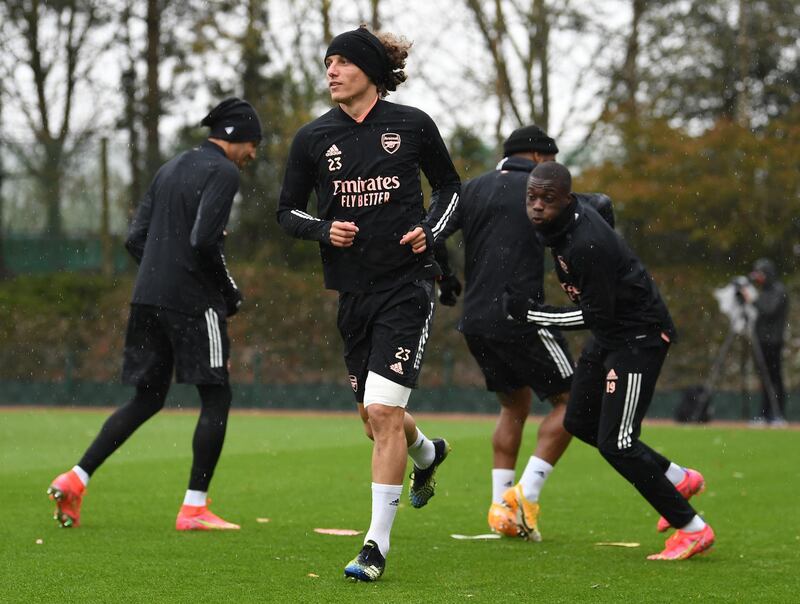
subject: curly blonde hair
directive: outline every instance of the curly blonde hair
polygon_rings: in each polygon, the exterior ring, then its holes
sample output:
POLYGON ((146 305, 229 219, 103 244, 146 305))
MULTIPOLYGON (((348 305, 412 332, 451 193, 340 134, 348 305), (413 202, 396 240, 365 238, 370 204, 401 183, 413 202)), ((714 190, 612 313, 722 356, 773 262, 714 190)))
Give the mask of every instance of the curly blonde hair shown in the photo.
POLYGON ((375 34, 385 49, 390 63, 391 81, 391 87, 384 84, 378 85, 378 91, 383 99, 389 94, 389 90, 395 90, 396 86, 406 81, 407 76, 404 70, 409 51, 413 43, 402 36, 397 36, 391 33, 386 32, 375 34))

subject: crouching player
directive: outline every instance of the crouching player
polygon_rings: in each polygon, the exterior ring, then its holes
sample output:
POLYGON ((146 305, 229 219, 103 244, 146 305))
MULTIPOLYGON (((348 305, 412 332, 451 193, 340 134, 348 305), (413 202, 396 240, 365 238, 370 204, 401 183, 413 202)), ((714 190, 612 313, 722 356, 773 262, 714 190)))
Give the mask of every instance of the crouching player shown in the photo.
POLYGON ((551 162, 538 165, 529 176, 526 203, 528 216, 551 250, 557 275, 563 288, 576 307, 555 307, 539 303, 513 291, 504 293, 504 306, 509 316, 523 322, 565 330, 590 329, 594 339, 581 355, 574 375, 564 426, 573 435, 595 447, 614 469, 630 482, 661 516, 657 528, 662 531, 671 526, 678 530, 667 539, 664 550, 647 558, 654 560, 676 560, 685 559, 709 549, 715 541, 714 532, 689 504, 688 498, 702 490, 705 482, 699 472, 681 468, 640 441, 641 424, 653 396, 656 382, 670 345, 676 338, 674 325, 664 302, 646 269, 620 236, 593 209, 578 203, 571 191, 571 174, 562 164, 551 162))
MULTIPOLYGON (((558 329, 508 321, 500 303, 505 287, 511 286, 535 300, 544 300, 544 245, 541 236, 527 218, 525 200, 529 173, 540 163, 556 160, 557 142, 534 124, 513 131, 503 144, 504 157, 493 170, 477 177, 464 185, 460 202, 442 237, 461 229, 464 243, 465 289, 463 313, 458 326, 485 377, 487 389, 496 393, 501 406, 493 436, 492 499, 488 514, 488 524, 495 533, 537 541, 542 540, 539 526, 540 498, 545 482, 569 444, 572 437, 563 426, 574 366, 566 341, 558 329), (519 481, 515 485, 515 470, 525 425, 531 408, 533 391, 543 401, 548 401, 553 407, 539 424, 535 449, 526 464, 519 481)), ((449 266, 449 254, 441 238, 437 244, 437 259, 447 277, 439 282, 441 304, 454 305, 461 285, 449 266)), ((611 199, 600 193, 575 194, 580 204, 589 204, 613 227, 614 221, 611 199)))

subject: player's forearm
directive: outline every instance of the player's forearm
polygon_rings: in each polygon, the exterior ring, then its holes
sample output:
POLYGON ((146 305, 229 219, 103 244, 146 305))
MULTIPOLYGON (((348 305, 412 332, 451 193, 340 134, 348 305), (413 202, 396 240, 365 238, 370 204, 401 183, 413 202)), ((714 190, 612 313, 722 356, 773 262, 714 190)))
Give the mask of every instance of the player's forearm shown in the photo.
POLYGON ((198 258, 201 267, 218 289, 224 295, 228 295, 239 289, 228 269, 226 261, 221 245, 218 244, 212 247, 197 250, 198 258))
POLYGON ((134 219, 125 242, 125 248, 138 264, 140 264, 143 256, 147 237, 147 227, 139 219, 138 214, 134 219))
POLYGON ((295 238, 307 240, 313 240, 325 243, 329 243, 329 236, 331 225, 331 221, 319 219, 297 208, 291 207, 279 208, 277 214, 277 220, 284 231, 289 235, 295 238))
POLYGON ((434 242, 446 236, 448 226, 454 218, 458 205, 460 197, 460 183, 458 184, 452 184, 435 191, 432 195, 428 216, 421 224, 429 230, 434 242))
POLYGON ((139 205, 131 223, 125 243, 126 249, 138 264, 141 262, 144 252, 152 210, 152 197, 149 190, 148 190, 139 205))
POLYGON ((543 304, 526 296, 525 294, 507 287, 502 297, 503 309, 508 318, 524 323, 528 323, 543 327, 556 327, 563 330, 580 330, 588 327, 583 309, 579 307, 560 307, 543 304))
POLYGON ((584 311, 579 307, 559 307, 548 305, 534 303, 526 310, 525 317, 526 321, 542 327, 556 327, 562 330, 582 330, 588 327, 584 311))
POLYGON ((421 158, 421 167, 431 186, 432 192, 428 211, 428 215, 422 224, 433 240, 429 242, 430 246, 441 237, 456 212, 461 192, 461 182, 445 145, 437 128, 430 118, 426 116, 427 123, 424 124, 423 147, 421 158))
POLYGON ((125 243, 125 247, 128 252, 133 258, 137 264, 140 264, 143 256, 144 250, 144 240, 137 238, 136 239, 129 237, 125 243))

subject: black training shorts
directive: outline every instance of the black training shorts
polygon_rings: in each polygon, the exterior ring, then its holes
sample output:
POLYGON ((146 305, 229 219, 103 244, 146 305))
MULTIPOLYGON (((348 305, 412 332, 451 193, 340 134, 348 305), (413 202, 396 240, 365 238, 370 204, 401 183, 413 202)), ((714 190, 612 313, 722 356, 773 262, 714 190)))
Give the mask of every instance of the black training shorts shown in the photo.
POLYGON ((228 384, 228 372, 229 344, 225 319, 220 317, 210 307, 203 316, 189 315, 154 306, 132 304, 126 335, 122 379, 125 384, 133 386, 170 383, 174 367, 176 382, 192 384, 228 384))
POLYGON ((344 356, 350 382, 357 402, 363 402, 365 381, 369 370, 398 384, 412 388, 416 385, 422 362, 425 347, 430 331, 434 308, 433 281, 421 280, 401 285, 394 289, 377 292, 340 292, 337 323, 344 345, 344 356))
POLYGON ((526 386, 531 387, 539 399, 544 401, 551 396, 570 391, 574 364, 564 337, 560 332, 543 328, 536 333, 516 341, 506 342, 475 335, 464 334, 469 349, 484 374, 487 390, 494 392, 510 392, 526 386))

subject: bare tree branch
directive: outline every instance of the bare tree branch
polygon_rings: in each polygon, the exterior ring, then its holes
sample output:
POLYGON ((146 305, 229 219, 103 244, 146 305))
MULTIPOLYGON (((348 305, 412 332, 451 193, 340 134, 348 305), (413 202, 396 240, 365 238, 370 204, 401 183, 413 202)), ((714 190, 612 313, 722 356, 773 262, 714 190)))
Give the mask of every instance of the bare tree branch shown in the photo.
POLYGON ((33 73, 42 133, 45 140, 50 138, 49 120, 45 90, 45 82, 48 74, 49 68, 43 64, 39 46, 39 0, 33 0, 30 9, 23 14, 28 30, 27 43, 29 47, 31 59, 29 65, 33 73))
POLYGON ((327 45, 332 40, 333 36, 331 28, 330 10, 331 8, 331 0, 321 0, 321 11, 323 30, 323 40, 327 45))
POLYGON ((482 6, 478 0, 466 0, 466 4, 475 17, 475 22, 479 29, 490 52, 497 74, 497 95, 500 106, 507 104, 514 115, 517 123, 522 124, 523 120, 512 94, 506 60, 502 50, 502 32, 507 31, 500 4, 502 0, 495 0, 495 9, 496 21, 494 25, 490 24, 488 18, 484 13, 482 6))
MULTIPOLYGON (((596 73, 597 66, 603 57, 603 51, 606 47, 605 42, 602 40, 597 42, 596 48, 590 55, 591 58, 589 63, 585 68, 581 69, 573 87, 576 91, 585 89, 587 76, 596 73)), ((597 95, 591 95, 591 99, 584 105, 580 107, 578 106, 579 95, 575 94, 571 95, 570 105, 566 109, 564 118, 560 130, 553 135, 557 140, 564 135, 564 129, 566 125, 572 123, 572 117, 576 114, 582 114, 589 110, 589 104, 593 103, 597 95)))
POLYGON ((371 8, 371 27, 372 31, 377 31, 381 29, 381 21, 379 11, 380 4, 380 0, 370 0, 371 8))

